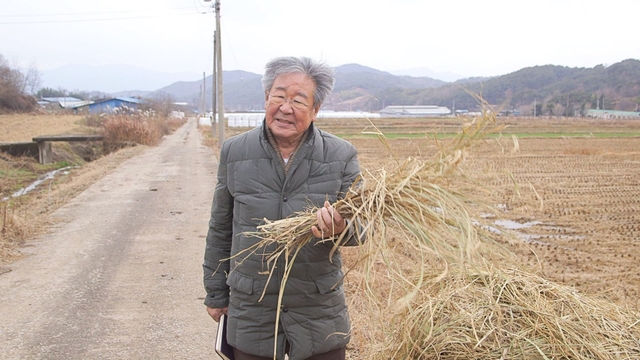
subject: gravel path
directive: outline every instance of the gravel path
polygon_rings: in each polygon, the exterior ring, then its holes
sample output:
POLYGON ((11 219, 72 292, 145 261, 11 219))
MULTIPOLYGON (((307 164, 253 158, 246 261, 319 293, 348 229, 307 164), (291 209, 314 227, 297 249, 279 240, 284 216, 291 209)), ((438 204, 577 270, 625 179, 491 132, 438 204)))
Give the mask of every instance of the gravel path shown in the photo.
POLYGON ((11 271, 0 275, 0 359, 217 359, 213 347, 215 324, 207 315, 203 303, 202 262, 210 205, 213 194, 217 161, 212 151, 201 143, 195 120, 191 118, 187 124, 165 139, 161 144, 126 162, 53 214, 62 220, 51 233, 29 244, 27 257, 11 265, 11 271))

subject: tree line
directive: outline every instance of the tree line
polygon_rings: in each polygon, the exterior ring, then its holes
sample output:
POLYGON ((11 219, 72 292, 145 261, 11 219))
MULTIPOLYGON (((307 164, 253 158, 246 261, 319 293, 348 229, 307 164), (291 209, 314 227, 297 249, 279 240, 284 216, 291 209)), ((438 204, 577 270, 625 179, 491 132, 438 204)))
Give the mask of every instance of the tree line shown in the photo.
MULTIPOLYGON (((17 112, 31 112, 38 109, 38 104, 37 99, 49 97, 71 97, 83 100, 96 100, 108 98, 108 94, 96 91, 68 91, 64 89, 55 89, 47 87, 41 87, 41 74, 34 65, 30 66, 27 70, 22 70, 15 66, 12 66, 0 53, 0 113, 17 112)), ((143 100, 139 107, 141 111, 152 110, 156 114, 163 117, 168 117, 174 107, 173 104, 174 100, 169 94, 158 92, 143 100)))
POLYGON ((34 110, 37 106, 37 102, 34 97, 29 94, 34 92, 40 85, 41 79, 40 73, 35 66, 30 66, 26 71, 22 71, 16 67, 12 67, 6 59, 0 53, 0 112, 5 112, 9 111, 26 112, 34 110))

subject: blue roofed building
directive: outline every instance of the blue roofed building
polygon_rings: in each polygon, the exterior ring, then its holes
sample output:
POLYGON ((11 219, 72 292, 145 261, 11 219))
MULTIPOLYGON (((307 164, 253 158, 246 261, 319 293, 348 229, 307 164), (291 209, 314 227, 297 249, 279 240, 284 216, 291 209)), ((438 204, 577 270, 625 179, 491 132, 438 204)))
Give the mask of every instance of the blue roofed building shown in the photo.
POLYGON ((100 100, 97 100, 90 104, 83 105, 75 108, 77 112, 84 112, 86 111, 91 114, 113 113, 118 111, 124 108, 137 110, 142 101, 138 98, 126 97, 115 97, 117 98, 112 98, 100 100))
POLYGON ((46 107, 55 106, 53 107, 58 107, 66 109, 73 109, 79 106, 88 105, 91 101, 84 100, 73 97, 42 97, 38 102, 41 106, 46 107))

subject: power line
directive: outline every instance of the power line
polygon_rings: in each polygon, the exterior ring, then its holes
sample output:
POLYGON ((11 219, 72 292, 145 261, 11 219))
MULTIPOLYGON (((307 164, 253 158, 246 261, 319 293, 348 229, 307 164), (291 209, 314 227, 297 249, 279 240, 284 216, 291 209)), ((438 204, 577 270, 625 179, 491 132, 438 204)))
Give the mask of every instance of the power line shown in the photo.
MULTIPOLYGON (((234 60, 236 67, 239 68, 237 60, 233 51, 232 44, 230 37, 228 35, 225 37, 226 43, 227 43, 230 50, 232 54, 232 56, 234 60)), ((222 27, 222 23, 220 26, 222 27)))
MULTIPOLYGON (((58 13, 38 14, 16 15, 0 15, 0 18, 11 17, 32 17, 55 16, 62 16, 95 15, 115 14, 130 13, 147 13, 149 12, 148 8, 143 10, 133 10, 119 11, 97 12, 73 13, 58 13)), ((182 7, 178 8, 169 8, 163 10, 182 10, 191 9, 191 7, 182 7)))
MULTIPOLYGON (((113 21, 124 20, 139 19, 154 18, 170 16, 200 15, 200 13, 189 12, 187 13, 173 13, 169 14, 147 15, 136 16, 116 17, 99 18, 81 19, 53 20, 45 20, 23 21, 12 21, 0 22, 0 25, 13 25, 34 24, 57 23, 71 23, 80 22, 103 21, 113 21)), ((100 13, 93 13, 90 15, 100 15, 100 13)), ((76 13, 80 16, 82 14, 76 13)))

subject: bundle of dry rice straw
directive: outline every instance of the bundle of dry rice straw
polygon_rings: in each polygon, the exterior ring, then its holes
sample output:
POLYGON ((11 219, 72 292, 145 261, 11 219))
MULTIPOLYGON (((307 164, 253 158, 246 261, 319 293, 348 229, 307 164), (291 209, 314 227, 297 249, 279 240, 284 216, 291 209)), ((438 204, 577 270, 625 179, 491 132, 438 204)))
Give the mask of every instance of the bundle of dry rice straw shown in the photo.
MULTIPOLYGON (((395 170, 364 171, 360 183, 333 206, 344 216, 363 226, 357 228, 366 240, 357 248, 358 254, 354 267, 359 275, 355 280, 347 278, 363 294, 366 304, 359 309, 368 320, 368 325, 356 328, 368 342, 365 349, 357 349, 357 358, 388 359, 640 359, 640 327, 638 314, 606 301, 585 296, 570 287, 553 283, 530 271, 519 269, 513 255, 503 245, 507 234, 492 232, 483 219, 495 210, 486 200, 488 191, 462 172, 460 166, 473 144, 500 130, 491 112, 485 111, 482 116, 463 124, 458 134, 444 145, 435 138, 439 151, 428 162, 411 159, 397 163, 395 170)), ((253 250, 276 244, 278 250, 266 256, 272 265, 277 258, 285 257, 289 270, 299 249, 313 239, 309 228, 316 223, 315 208, 285 219, 266 223, 258 229, 261 240, 253 250)), ((343 239, 333 239, 335 252, 343 239)), ((286 270, 280 294, 286 285, 286 270)), ((384 136, 376 129, 384 145, 384 136)))

